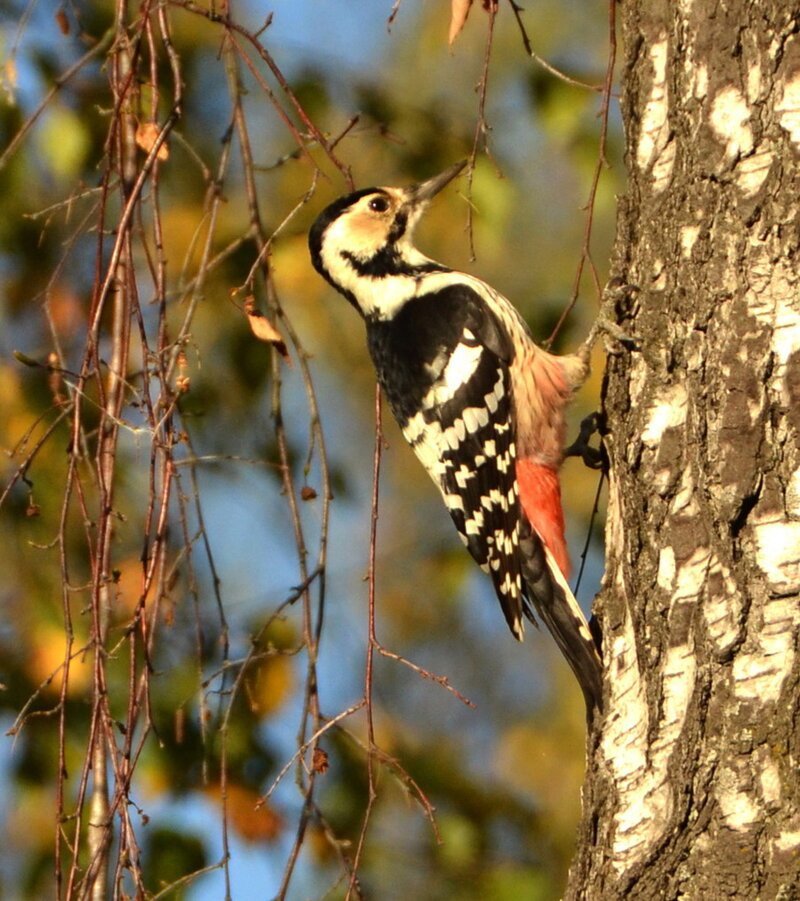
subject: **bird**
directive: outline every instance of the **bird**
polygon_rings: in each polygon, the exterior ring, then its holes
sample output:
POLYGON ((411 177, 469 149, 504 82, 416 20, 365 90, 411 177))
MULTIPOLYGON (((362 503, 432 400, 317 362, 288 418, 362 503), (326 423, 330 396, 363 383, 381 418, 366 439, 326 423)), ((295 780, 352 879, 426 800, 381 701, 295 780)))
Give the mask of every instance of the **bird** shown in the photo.
POLYGON ((319 213, 308 235, 310 257, 315 270, 354 307, 365 323, 367 347, 380 385, 403 435, 438 488, 461 538, 473 558, 490 578, 507 623, 516 640, 524 637, 524 620, 543 620, 572 669, 583 692, 589 722, 602 707, 602 664, 598 646, 568 583, 569 565, 558 473, 564 455, 565 409, 576 388, 588 377, 593 332, 575 354, 553 355, 536 344, 526 323, 512 303, 484 281, 426 257, 414 244, 414 230, 432 199, 457 177, 466 165, 466 159, 427 180, 405 187, 368 187, 340 197, 319 213))

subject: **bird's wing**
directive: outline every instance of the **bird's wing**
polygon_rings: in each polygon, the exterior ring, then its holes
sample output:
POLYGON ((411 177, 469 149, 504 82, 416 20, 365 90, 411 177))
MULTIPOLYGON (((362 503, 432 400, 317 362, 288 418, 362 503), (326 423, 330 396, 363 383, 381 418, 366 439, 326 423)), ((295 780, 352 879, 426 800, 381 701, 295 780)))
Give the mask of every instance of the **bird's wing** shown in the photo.
POLYGON ((458 300, 456 317, 460 324, 458 340, 440 355, 438 376, 422 399, 420 409, 403 427, 404 434, 419 458, 439 486, 452 519, 472 556, 492 579, 507 622, 515 636, 522 638, 523 584, 519 554, 520 503, 515 468, 516 455, 513 402, 510 371, 513 349, 484 302, 469 285, 455 285, 448 289, 448 301, 458 300))

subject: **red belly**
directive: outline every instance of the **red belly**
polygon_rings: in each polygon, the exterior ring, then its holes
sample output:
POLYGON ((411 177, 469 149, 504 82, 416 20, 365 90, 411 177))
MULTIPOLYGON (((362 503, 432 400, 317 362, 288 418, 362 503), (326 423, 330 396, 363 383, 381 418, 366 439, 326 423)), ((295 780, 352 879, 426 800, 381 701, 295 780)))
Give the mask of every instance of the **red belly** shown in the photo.
POLYGON ((570 576, 570 561, 564 534, 565 530, 558 473, 550 467, 525 459, 517 460, 516 469, 522 507, 532 526, 551 551, 566 579, 570 576))

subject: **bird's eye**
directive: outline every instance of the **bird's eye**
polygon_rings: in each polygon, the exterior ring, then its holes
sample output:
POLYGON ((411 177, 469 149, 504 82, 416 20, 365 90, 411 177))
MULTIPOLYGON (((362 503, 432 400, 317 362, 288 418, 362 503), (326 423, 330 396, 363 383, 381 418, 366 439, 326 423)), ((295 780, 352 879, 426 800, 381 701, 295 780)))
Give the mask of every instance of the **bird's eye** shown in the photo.
POLYGON ((389 207, 389 201, 384 197, 376 197, 371 199, 368 205, 370 210, 378 213, 382 213, 387 211, 389 207))

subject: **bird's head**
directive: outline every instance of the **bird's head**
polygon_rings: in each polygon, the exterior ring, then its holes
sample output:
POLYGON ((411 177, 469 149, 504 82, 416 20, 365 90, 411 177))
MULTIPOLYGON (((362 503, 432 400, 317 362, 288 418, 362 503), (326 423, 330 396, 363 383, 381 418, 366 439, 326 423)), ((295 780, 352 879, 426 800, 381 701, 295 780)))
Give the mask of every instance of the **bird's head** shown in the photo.
POLYGON ((462 161, 429 180, 405 188, 387 187, 366 188, 333 201, 318 217, 308 234, 312 262, 317 271, 360 310, 365 317, 384 318, 393 312, 402 294, 410 296, 409 281, 426 272, 447 270, 444 266, 433 262, 413 247, 413 231, 430 200, 461 172, 467 161, 462 161))

